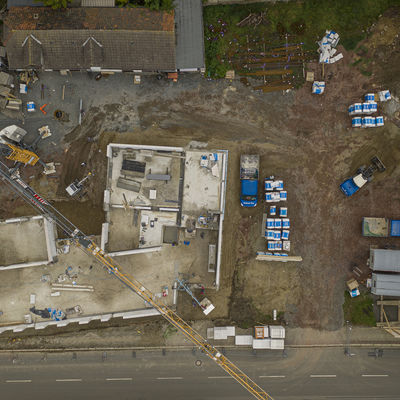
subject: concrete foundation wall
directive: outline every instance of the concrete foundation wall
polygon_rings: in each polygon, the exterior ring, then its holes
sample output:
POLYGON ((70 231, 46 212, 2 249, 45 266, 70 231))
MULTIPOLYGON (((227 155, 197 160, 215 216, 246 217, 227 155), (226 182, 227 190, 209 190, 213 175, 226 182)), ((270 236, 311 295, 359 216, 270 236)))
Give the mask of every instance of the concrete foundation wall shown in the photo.
POLYGON ((34 216, 30 217, 24 217, 8 219, 0 223, 9 225, 10 224, 22 224, 30 221, 37 220, 43 220, 43 224, 45 236, 47 255, 47 260, 43 260, 28 262, 5 265, 0 265, 0 270, 6 270, 38 266, 42 265, 46 265, 53 262, 57 258, 56 241, 56 231, 54 222, 47 219, 42 216, 34 216))
POLYGON ((226 196, 227 174, 228 155, 228 151, 225 151, 223 158, 223 164, 221 186, 220 209, 221 211, 219 225, 218 239, 217 254, 216 273, 215 277, 216 289, 217 291, 219 289, 220 281, 220 271, 222 251, 223 227, 225 207, 226 196))
POLYGON ((71 318, 61 321, 47 321, 35 323, 27 324, 22 324, 6 326, 0 327, 0 334, 7 331, 20 332, 30 328, 33 328, 37 330, 45 329, 46 327, 51 326, 64 327, 71 323, 77 323, 81 325, 86 324, 90 322, 95 320, 99 320, 102 322, 106 322, 113 318, 121 318, 125 319, 140 318, 154 316, 160 316, 159 312, 156 309, 152 308, 150 309, 132 310, 130 311, 113 313, 93 315, 73 318, 71 318))

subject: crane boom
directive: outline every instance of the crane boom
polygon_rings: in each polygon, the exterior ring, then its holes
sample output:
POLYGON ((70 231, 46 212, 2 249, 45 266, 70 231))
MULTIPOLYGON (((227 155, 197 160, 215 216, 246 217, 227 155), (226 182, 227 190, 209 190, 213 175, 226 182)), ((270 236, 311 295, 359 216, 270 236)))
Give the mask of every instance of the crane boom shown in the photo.
POLYGON ((106 269, 110 273, 138 295, 146 302, 157 310, 162 316, 182 333, 194 344, 221 367, 225 371, 246 389, 258 400, 273 400, 273 398, 269 395, 225 356, 212 345, 199 333, 195 330, 176 313, 164 304, 159 304, 151 291, 147 289, 137 280, 133 277, 123 272, 122 268, 87 236, 58 211, 48 202, 40 196, 16 174, 11 175, 7 166, 0 161, 0 176, 6 184, 26 201, 37 209, 41 215, 54 222, 69 238, 73 240, 74 244, 99 261, 106 269))

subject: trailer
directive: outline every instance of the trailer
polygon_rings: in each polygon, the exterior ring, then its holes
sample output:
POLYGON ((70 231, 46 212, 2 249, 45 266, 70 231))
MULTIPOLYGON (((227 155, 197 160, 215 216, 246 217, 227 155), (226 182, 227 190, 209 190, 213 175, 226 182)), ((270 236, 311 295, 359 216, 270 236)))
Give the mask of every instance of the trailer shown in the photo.
POLYGON ((240 160, 240 173, 241 187, 240 198, 241 206, 246 207, 254 207, 257 205, 258 197, 258 190, 259 168, 259 163, 260 159, 259 155, 241 155, 240 160))
POLYGON ((400 237, 400 220, 393 220, 386 218, 363 217, 362 224, 362 235, 366 237, 400 237))

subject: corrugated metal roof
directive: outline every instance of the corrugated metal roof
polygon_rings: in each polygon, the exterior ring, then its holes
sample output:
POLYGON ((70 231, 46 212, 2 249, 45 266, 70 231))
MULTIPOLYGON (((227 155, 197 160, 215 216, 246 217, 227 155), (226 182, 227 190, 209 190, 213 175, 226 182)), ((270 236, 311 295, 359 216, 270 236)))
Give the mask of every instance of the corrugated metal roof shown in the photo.
POLYGON ((176 59, 177 69, 197 69, 205 67, 204 54, 203 14, 202 0, 175 0, 175 11, 176 41, 176 59))
POLYGON ((372 276, 371 292, 377 295, 396 296, 400 296, 400 274, 385 274, 379 273, 377 274, 373 273, 372 276))
POLYGON ((34 0, 7 0, 7 9, 9 9, 12 7, 24 7, 28 6, 33 7, 43 7, 43 3, 39 2, 35 2, 34 0))
POLYGON ((400 250, 372 249, 370 251, 370 267, 375 271, 383 271, 396 272, 400 272, 400 250))
POLYGON ((81 0, 81 7, 115 7, 115 0, 81 0))

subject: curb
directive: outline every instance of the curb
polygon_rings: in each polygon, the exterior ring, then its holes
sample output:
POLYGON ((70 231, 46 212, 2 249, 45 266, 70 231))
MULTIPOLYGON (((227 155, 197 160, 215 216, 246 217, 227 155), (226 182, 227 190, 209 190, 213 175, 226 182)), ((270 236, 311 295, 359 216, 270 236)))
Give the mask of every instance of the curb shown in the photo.
MULTIPOLYGON (((0 349, 0 354, 13 352, 30 353, 28 352, 37 353, 37 352, 44 353, 84 352, 107 351, 126 351, 128 350, 133 351, 137 350, 146 351, 163 350, 176 351, 197 349, 197 346, 146 346, 148 347, 140 346, 129 346, 127 347, 97 347, 75 348, 59 348, 37 349, 0 349)), ((324 348, 344 348, 348 346, 352 348, 358 347, 359 348, 400 348, 400 343, 375 343, 351 344, 337 343, 338 344, 292 345, 285 346, 285 349, 289 349, 324 348)), ((219 346, 216 347, 220 349, 241 350, 252 350, 252 347, 248 346, 243 346, 239 347, 233 345, 219 346)))

